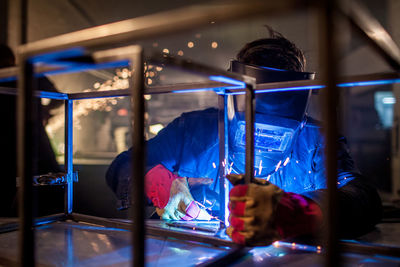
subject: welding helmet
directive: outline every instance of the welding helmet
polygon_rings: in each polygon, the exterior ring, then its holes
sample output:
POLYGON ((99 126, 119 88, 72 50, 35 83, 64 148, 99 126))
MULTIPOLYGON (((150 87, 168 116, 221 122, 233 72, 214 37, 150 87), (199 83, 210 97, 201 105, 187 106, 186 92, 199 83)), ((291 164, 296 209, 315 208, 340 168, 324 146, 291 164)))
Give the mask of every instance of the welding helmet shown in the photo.
MULTIPOLYGON (((255 141, 254 145, 255 149, 254 165, 255 169, 255 175, 259 177, 267 177, 288 163, 293 145, 299 133, 306 123, 306 112, 309 100, 311 94, 311 90, 286 90, 288 91, 256 93, 255 121, 254 134, 255 141)), ((300 80, 314 79, 315 73, 290 71, 241 63, 237 61, 232 61, 230 67, 230 71, 242 74, 256 78, 256 84, 276 82, 300 80)), ((235 115, 230 117, 229 126, 229 152, 230 166, 228 166, 228 172, 243 173, 245 168, 245 122, 243 112, 235 112, 235 115)), ((235 109, 233 110, 237 110, 237 104, 234 100, 235 109)))

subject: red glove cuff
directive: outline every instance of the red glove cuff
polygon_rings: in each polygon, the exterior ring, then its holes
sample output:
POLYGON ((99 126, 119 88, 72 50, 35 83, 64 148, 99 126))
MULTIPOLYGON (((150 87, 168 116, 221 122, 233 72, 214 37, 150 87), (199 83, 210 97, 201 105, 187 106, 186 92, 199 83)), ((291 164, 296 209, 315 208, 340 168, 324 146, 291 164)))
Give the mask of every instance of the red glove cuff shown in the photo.
POLYGON ((301 195, 293 193, 284 193, 279 202, 276 211, 275 224, 278 232, 282 238, 288 238, 303 235, 316 233, 319 229, 323 219, 322 211, 317 203, 301 195))
POLYGON ((161 209, 163 209, 167 204, 169 200, 170 194, 170 190, 173 180, 180 178, 174 174, 162 165, 158 164, 149 171, 147 173, 145 176, 145 192, 147 197, 152 201, 153 205, 161 209))

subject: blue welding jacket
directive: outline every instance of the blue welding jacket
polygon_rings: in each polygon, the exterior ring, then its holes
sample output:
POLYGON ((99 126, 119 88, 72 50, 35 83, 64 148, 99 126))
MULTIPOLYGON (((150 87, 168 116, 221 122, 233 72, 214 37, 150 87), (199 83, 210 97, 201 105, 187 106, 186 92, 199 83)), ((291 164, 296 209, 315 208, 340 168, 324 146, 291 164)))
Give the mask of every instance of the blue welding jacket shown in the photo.
MULTIPOLYGON (((218 109, 211 108, 206 110, 184 113, 169 124, 154 137, 147 142, 147 171, 160 163, 168 169, 182 177, 211 178, 217 181, 219 161, 218 120, 218 109)), ((287 192, 292 192, 307 195, 308 192, 326 188, 326 180, 324 170, 324 144, 318 123, 310 117, 307 121, 294 140, 288 155, 289 160, 268 178, 270 182, 278 186, 287 192)), ((122 202, 129 194, 128 180, 130 175, 130 169, 126 166, 130 164, 130 150, 119 155, 111 165, 107 173, 107 182, 122 202)), ((344 138, 339 138, 338 167, 338 187, 341 187, 354 178, 354 174, 359 174, 347 150, 344 138)), ((214 190, 218 194, 218 187, 215 183, 206 190, 196 190, 193 194, 196 200, 203 202, 208 197, 203 195, 214 190)), ((243 173, 244 163, 233 172, 243 173)), ((215 204, 213 209, 219 209, 219 205, 215 204)), ((212 198, 219 199, 214 195, 209 193, 212 198)))

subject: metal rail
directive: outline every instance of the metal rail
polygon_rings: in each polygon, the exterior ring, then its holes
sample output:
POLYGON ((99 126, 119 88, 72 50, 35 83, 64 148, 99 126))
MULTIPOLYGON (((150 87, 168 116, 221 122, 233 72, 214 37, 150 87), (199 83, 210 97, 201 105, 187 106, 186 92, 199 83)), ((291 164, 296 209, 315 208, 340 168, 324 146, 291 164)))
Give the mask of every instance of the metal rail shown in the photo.
POLYGON ((347 17, 354 27, 362 36, 366 37, 366 39, 376 51, 378 51, 388 64, 393 68, 398 71, 400 70, 400 49, 396 43, 393 40, 389 34, 379 22, 370 13, 366 7, 359 2, 355 0, 347 1, 349 0, 340 0, 338 9, 347 17))
MULTIPOLYGON (((145 94, 149 94, 179 93, 191 92, 208 90, 215 91, 219 94, 223 94, 223 89, 226 94, 245 94, 245 89, 229 89, 233 86, 227 83, 212 81, 208 81, 206 82, 200 82, 164 85, 146 86, 145 90, 145 94)), ((72 93, 66 93, 39 91, 34 91, 34 97, 61 100, 76 100, 102 98, 113 97, 123 97, 131 95, 131 89, 119 89, 117 90, 112 90, 72 93)), ((400 73, 391 73, 380 73, 342 77, 338 78, 337 87, 349 87, 366 86, 387 84, 400 83, 400 73)), ((317 90, 324 88, 325 86, 321 80, 309 80, 305 81, 298 81, 278 82, 261 84, 257 84, 254 89, 254 93, 275 92, 273 91, 312 89, 317 90)), ((17 88, 0 87, 0 94, 17 95, 17 88)))
POLYGON ((277 14, 291 10, 297 10, 305 7, 309 1, 300 0, 264 1, 242 1, 219 2, 215 2, 205 5, 192 6, 174 10, 108 24, 66 34, 30 43, 20 47, 18 51, 22 55, 30 56, 73 48, 78 52, 82 47, 89 48, 95 48, 108 46, 112 47, 118 44, 122 46, 135 41, 191 30, 196 27, 207 26, 212 21, 225 22, 252 16, 269 14, 276 16, 277 14))

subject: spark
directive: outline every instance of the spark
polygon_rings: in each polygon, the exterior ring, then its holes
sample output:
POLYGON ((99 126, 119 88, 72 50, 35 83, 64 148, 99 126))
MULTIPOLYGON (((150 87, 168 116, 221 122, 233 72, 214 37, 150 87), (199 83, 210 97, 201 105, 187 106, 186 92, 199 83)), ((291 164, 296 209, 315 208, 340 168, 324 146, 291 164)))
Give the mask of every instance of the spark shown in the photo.
POLYGON ((282 162, 283 161, 279 161, 277 165, 276 164, 275 172, 278 170, 282 162))
POLYGON ((260 175, 263 167, 262 166, 262 160, 260 160, 259 165, 259 175, 260 175))
POLYGON ((283 166, 286 166, 290 160, 290 159, 291 158, 287 157, 283 164, 283 166))

